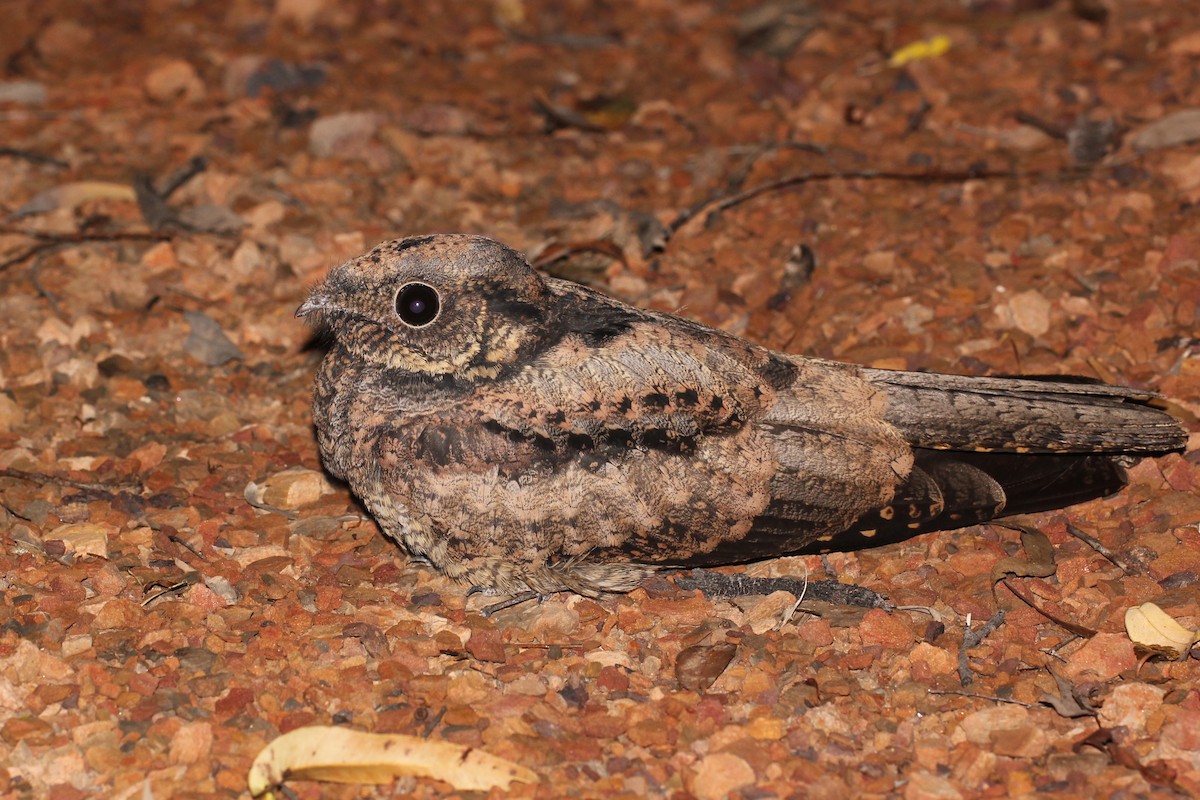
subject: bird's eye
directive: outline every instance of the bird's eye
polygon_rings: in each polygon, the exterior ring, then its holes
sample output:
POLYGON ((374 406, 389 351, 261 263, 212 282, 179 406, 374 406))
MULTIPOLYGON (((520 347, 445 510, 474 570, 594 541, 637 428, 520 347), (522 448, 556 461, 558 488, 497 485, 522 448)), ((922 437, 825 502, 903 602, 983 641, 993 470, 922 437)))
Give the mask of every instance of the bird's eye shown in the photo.
POLYGON ((434 321, 440 312, 440 299, 436 290, 427 284, 414 282, 402 286, 397 294, 395 303, 397 314, 404 323, 412 327, 423 327, 434 321))

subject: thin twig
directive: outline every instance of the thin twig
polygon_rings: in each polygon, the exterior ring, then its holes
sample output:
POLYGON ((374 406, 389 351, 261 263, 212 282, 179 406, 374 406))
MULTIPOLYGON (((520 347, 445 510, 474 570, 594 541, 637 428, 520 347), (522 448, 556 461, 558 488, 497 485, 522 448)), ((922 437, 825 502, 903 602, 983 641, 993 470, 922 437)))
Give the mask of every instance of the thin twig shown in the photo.
POLYGON ((37 294, 45 299, 56 317, 62 318, 64 316, 57 302, 57 298, 40 282, 40 269, 44 261, 45 257, 56 250, 63 249, 67 246, 59 243, 40 249, 36 254, 30 269, 30 278, 37 294))
POLYGON ((1122 558, 1117 554, 1094 537, 1072 524, 1067 523, 1066 528, 1067 532, 1082 541, 1127 574, 1132 575, 1138 575, 1143 573, 1140 567, 1122 558))
POLYGON ((0 226, 0 234, 24 236, 35 240, 37 243, 0 262, 0 271, 29 259, 52 249, 95 242, 144 241, 160 241, 170 239, 171 233, 153 231, 139 232, 83 232, 55 233, 36 231, 0 226))
POLYGON ((756 164, 765 156, 787 149, 796 150, 804 150, 822 156, 828 156, 827 148, 811 143, 788 140, 781 142, 767 142, 751 148, 742 161, 733 171, 725 183, 729 192, 740 190, 756 164))
POLYGON ((510 644, 519 649, 538 649, 547 650, 553 648, 559 648, 565 650, 583 650, 587 646, 583 643, 576 644, 564 643, 512 642, 510 644))
POLYGON ((1007 698, 991 695, 987 695, 959 690, 943 690, 931 689, 928 694, 935 695, 953 695, 985 700, 1022 706, 1028 708, 1040 708, 1041 704, 1022 701, 1011 698, 1007 698))
POLYGON ((61 168, 66 168, 70 165, 65 161, 29 150, 5 146, 0 148, 0 157, 10 157, 17 158, 31 162, 49 165, 61 168))
POLYGON ((446 706, 442 706, 438 712, 433 717, 429 719, 421 736, 427 739, 442 720, 448 710, 446 706))
POLYGON ((12 468, 0 468, 0 478, 9 478, 42 485, 48 483, 70 486, 78 489, 98 491, 110 491, 115 489, 128 488, 142 489, 141 484, 134 482, 115 482, 111 483, 80 481, 61 476, 40 472, 28 471, 12 468))
POLYGON ((97 241, 122 241, 163 240, 171 238, 171 234, 157 231, 97 231, 93 230, 81 231, 42 231, 3 225, 0 225, 0 234, 21 236, 44 242, 74 244, 79 244, 97 241))
POLYGON ((143 586, 143 595, 154 589, 161 590, 156 594, 145 597, 141 604, 142 607, 147 607, 159 599, 172 594, 180 594, 191 586, 201 581, 200 572, 191 571, 186 573, 180 578, 173 581, 155 580, 143 586))
POLYGON ((758 186, 732 195, 718 194, 703 201, 683 212, 667 227, 666 236, 668 240, 686 224, 703 213, 716 214, 764 194, 810 183, 844 179, 880 180, 930 184, 958 182, 979 179, 1020 177, 1019 173, 1009 170, 992 170, 980 169, 914 173, 883 170, 859 170, 815 172, 785 178, 758 186))
POLYGON ((1031 127, 1053 138, 1064 142, 1068 140, 1068 133, 1062 126, 1048 121, 1036 115, 1024 111, 1018 110, 1013 115, 1014 120, 1021 124, 1031 127))
POLYGON ((180 188, 197 175, 206 170, 208 161, 202 156, 196 156, 160 181, 156 193, 165 201, 180 188))
POLYGON ((959 661, 958 670, 961 684, 965 687, 971 684, 974 679, 974 675, 969 666, 967 651, 972 648, 979 645, 985 638, 996 630, 1004 621, 1007 612, 1003 609, 998 609, 991 619, 977 629, 968 629, 964 631, 962 645, 959 652, 959 661))
POLYGON ((25 261, 28 259, 46 251, 63 246, 55 242, 49 242, 43 241, 29 247, 15 255, 8 258, 0 262, 0 272, 8 267, 25 261))
POLYGON ((168 535, 167 538, 174 543, 184 548, 199 558, 203 558, 203 554, 195 547, 180 536, 176 535, 168 535))
POLYGON ((1063 628, 1078 637, 1089 638, 1095 635, 1098 631, 1056 616, 1040 606, 1030 597, 1018 589, 1006 578, 997 583, 1005 586, 1013 595, 1049 621, 1063 628))

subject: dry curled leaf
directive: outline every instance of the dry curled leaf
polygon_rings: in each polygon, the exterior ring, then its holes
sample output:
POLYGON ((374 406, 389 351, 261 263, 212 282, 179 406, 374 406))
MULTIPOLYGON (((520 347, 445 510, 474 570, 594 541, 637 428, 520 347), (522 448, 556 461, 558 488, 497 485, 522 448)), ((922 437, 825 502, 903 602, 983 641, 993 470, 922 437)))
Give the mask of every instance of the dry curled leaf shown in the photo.
POLYGON ((729 641, 714 645, 698 645, 686 648, 679 653, 676 663, 676 678, 685 689, 704 692, 709 688, 726 669, 736 654, 737 646, 729 641))
POLYGON ((1155 604, 1149 602, 1127 609, 1125 616, 1125 627, 1130 638, 1136 646, 1177 660, 1185 658, 1200 638, 1200 631, 1191 630, 1185 627, 1155 604))
POLYGON ((1200 139, 1200 109, 1190 108, 1177 111, 1142 127, 1131 135, 1130 142, 1135 151, 1142 153, 1154 150, 1182 146, 1200 139))
POLYGON ((1059 714, 1066 718, 1074 718, 1096 716, 1096 709, 1085 694, 1080 691, 1073 683, 1052 670, 1048 670, 1057 684, 1058 694, 1043 693, 1039 698, 1039 702, 1049 705, 1059 714))
POLYGON ((1015 524, 1005 525, 1021 532, 1022 545, 1028 558, 1008 557, 998 561, 992 571, 993 584, 1008 575, 1019 577, 1047 577, 1056 573, 1053 545, 1044 533, 1029 527, 1015 524))
POLYGON ((294 730, 277 738, 258 754, 247 777, 251 795, 273 797, 269 790, 287 779, 318 780, 341 783, 383 784, 402 776, 426 777, 443 781, 462 791, 485 791, 494 787, 507 789, 512 781, 535 783, 538 777, 531 770, 478 749, 401 734, 376 734, 329 726, 310 726, 294 730))
POLYGON ((110 200, 136 202, 136 196, 133 187, 127 184, 99 181, 78 181, 64 184, 44 191, 32 198, 12 215, 11 219, 16 219, 46 213, 63 208, 73 209, 91 200, 110 200))

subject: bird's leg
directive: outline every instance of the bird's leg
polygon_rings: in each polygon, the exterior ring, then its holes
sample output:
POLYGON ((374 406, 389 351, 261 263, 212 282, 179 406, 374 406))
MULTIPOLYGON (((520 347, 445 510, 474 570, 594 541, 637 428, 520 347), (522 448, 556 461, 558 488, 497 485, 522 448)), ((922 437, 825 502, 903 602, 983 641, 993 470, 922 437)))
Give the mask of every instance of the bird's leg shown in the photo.
MULTIPOLYGON (((525 591, 514 594, 503 600, 488 605, 482 608, 480 612, 483 617, 489 617, 500 611, 522 604, 531 600, 535 600, 540 603, 547 599, 550 595, 531 591, 525 591)), ((467 596, 478 593, 487 594, 496 594, 495 590, 483 587, 473 586, 467 591, 467 596)))
POLYGON ((765 578, 742 575, 725 574, 703 569, 693 569, 687 575, 681 574, 675 577, 675 584, 683 589, 698 589, 709 599, 725 598, 755 594, 767 594, 782 590, 807 600, 814 600, 843 605, 889 609, 894 607, 888 598, 868 588, 832 580, 812 581, 790 577, 780 578, 765 578))

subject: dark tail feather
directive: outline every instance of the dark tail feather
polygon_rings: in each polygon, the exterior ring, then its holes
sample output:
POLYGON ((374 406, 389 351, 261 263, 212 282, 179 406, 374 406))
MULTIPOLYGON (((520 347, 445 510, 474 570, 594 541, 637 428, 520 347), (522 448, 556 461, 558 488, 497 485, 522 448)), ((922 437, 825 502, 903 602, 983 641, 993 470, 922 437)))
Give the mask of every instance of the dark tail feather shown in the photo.
POLYGON ((1073 380, 1051 381, 1039 376, 1032 378, 992 378, 863 369, 864 376, 880 387, 888 402, 885 418, 902 432, 914 447, 940 450, 1030 453, 1083 453, 1156 455, 1183 449, 1188 436, 1176 418, 1150 405, 1157 395, 1128 388, 1073 380))
POLYGON ((955 529, 1013 515, 1057 509, 1116 493, 1128 483, 1121 457, 1090 454, 1046 455, 995 453, 970 453, 918 449, 916 453, 916 465, 907 483, 898 490, 892 505, 863 516, 850 529, 812 547, 805 552, 848 551, 897 542, 925 532, 955 529))
POLYGON ((1123 488, 1129 481, 1120 457, 1090 454, 1076 455, 1050 455, 1028 456, 999 453, 951 453, 920 451, 918 455, 918 465, 927 458, 946 457, 984 472, 999 484, 1004 493, 1005 503, 997 516, 1007 516, 1053 510, 1113 494, 1123 488))

